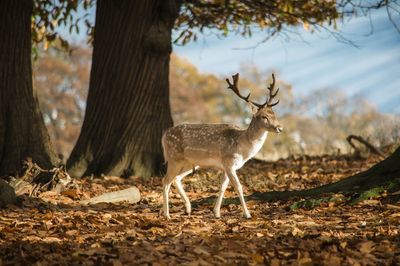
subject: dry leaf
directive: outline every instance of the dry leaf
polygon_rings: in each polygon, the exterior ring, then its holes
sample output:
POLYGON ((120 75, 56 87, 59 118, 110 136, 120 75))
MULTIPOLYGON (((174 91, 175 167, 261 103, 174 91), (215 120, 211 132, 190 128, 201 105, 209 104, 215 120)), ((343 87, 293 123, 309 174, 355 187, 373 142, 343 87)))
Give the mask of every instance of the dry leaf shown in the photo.
POLYGON ((360 244, 360 249, 359 247, 360 252, 367 254, 371 253, 371 251, 372 251, 375 244, 373 243, 375 242, 370 241, 366 241, 360 244))
POLYGON ((308 266, 313 265, 312 260, 311 258, 301 258, 297 260, 298 265, 304 266, 308 266))
POLYGON ((250 253, 250 256, 256 263, 260 264, 264 263, 264 256, 261 255, 256 253, 252 253, 251 255, 250 253))

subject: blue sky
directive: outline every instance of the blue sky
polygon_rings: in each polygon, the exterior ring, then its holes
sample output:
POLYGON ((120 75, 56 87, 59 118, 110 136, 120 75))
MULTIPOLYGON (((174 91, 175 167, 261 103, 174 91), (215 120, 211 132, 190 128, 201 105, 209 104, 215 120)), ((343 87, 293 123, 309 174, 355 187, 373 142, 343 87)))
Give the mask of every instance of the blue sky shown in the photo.
MULTIPOLYGON (((295 29, 297 33, 288 33, 285 37, 281 36, 260 44, 255 48, 250 48, 255 46, 266 37, 265 33, 259 32, 254 33, 252 38, 245 38, 233 35, 225 38, 219 38, 213 34, 204 34, 196 43, 190 43, 184 46, 174 46, 174 52, 194 64, 201 72, 226 77, 238 72, 243 64, 253 64, 263 71, 273 70, 278 74, 280 79, 293 85, 294 94, 310 94, 313 90, 324 89, 331 89, 340 90, 349 96, 361 96, 367 99, 381 111, 400 114, 400 34, 389 20, 385 9, 373 12, 371 17, 356 17, 339 24, 339 29, 342 36, 354 43, 354 46, 340 41, 326 31, 317 32, 312 34, 301 27, 295 29)), ((85 37, 83 29, 80 35, 64 33, 68 39, 74 42, 81 42, 85 37)), ((90 12, 90 16, 94 20, 94 7, 90 12)), ((399 17, 394 17, 398 24, 399 17)))
POLYGON ((349 96, 362 95, 382 111, 390 113, 400 113, 400 34, 391 23, 384 9, 373 14, 370 21, 368 17, 353 18, 339 26, 341 34, 355 44, 353 45, 339 41, 329 33, 325 31, 318 32, 311 34, 301 27, 297 29, 298 34, 290 33, 285 37, 278 37, 261 44, 255 48, 249 49, 258 43, 266 36, 261 32, 254 34, 252 38, 245 39, 240 36, 232 36, 225 38, 219 38, 211 34, 200 38, 197 43, 190 43, 184 46, 174 46, 174 52, 190 61, 202 72, 215 74, 223 77, 239 72, 241 63, 253 64, 264 71, 273 70, 278 73, 281 79, 293 85, 294 93, 307 94, 317 89, 340 89, 349 96))

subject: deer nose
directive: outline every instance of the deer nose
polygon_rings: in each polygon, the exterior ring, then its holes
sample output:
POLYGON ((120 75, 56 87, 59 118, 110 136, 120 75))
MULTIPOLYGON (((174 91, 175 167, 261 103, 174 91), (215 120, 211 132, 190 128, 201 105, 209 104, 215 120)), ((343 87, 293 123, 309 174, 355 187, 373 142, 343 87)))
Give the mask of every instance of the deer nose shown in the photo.
POLYGON ((281 133, 283 130, 283 128, 279 126, 277 128, 276 126, 276 131, 277 133, 281 133))

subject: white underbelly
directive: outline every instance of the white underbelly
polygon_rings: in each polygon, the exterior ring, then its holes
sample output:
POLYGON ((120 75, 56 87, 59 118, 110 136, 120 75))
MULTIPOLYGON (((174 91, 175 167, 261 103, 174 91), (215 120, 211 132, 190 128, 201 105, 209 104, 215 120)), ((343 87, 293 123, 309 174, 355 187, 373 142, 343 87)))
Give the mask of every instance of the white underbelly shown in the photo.
POLYGON ((205 159, 201 159, 193 160, 193 165, 194 165, 207 168, 210 167, 216 168, 223 169, 223 166, 220 160, 218 160, 211 158, 203 158, 205 159))
POLYGON ((205 150, 197 149, 185 149, 184 155, 185 159, 193 165, 199 166, 202 167, 214 167, 222 169, 223 167, 221 160, 221 155, 220 153, 212 152, 209 150, 203 149, 205 150))

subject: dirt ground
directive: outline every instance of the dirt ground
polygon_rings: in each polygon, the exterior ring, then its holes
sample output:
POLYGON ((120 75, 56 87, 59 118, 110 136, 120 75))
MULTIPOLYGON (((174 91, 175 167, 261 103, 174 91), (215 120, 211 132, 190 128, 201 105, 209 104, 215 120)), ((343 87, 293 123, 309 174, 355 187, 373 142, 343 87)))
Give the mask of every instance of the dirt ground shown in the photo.
MULTIPOLYGON (((171 220, 167 221, 159 213, 161 202, 161 181, 158 176, 146 181, 137 178, 123 179, 116 177, 85 178, 77 181, 79 188, 67 191, 60 195, 53 192, 45 192, 36 198, 22 197, 20 204, 0 210, 0 265, 210 265, 262 265, 400 265, 400 204, 384 191, 377 196, 360 202, 351 201, 348 196, 334 195, 313 205, 297 204, 302 199, 294 199, 284 202, 247 201, 253 219, 243 219, 241 209, 231 198, 223 206, 220 219, 215 219, 212 214, 213 202, 218 191, 221 174, 216 171, 200 171, 184 180, 185 188, 193 205, 193 212, 191 216, 184 215, 184 206, 175 189, 171 193, 171 220), (84 207, 77 201, 107 192, 125 188, 136 185, 141 191, 142 200, 137 204, 120 203, 116 204, 102 203, 84 207)), ((273 162, 251 161, 241 170, 239 175, 247 196, 256 191, 291 190, 309 188, 336 181, 344 177, 366 169, 379 159, 355 160, 345 156, 323 156, 294 158, 273 162)), ((226 192, 227 197, 236 197, 231 185, 226 192)))

